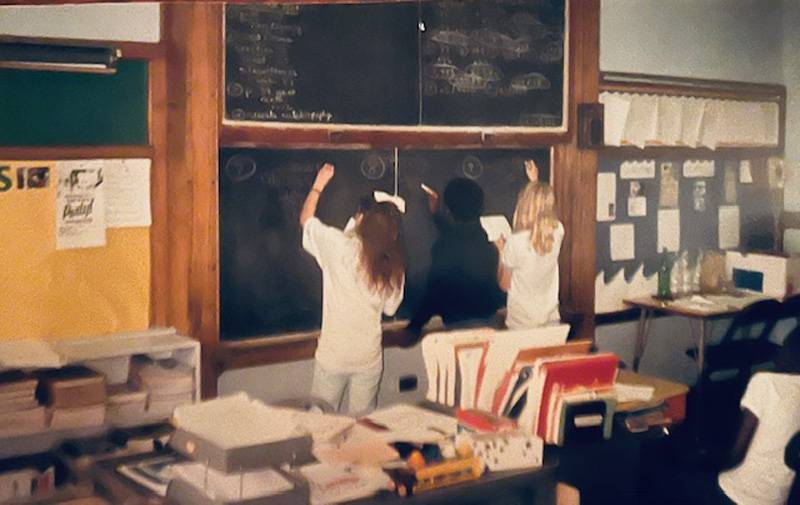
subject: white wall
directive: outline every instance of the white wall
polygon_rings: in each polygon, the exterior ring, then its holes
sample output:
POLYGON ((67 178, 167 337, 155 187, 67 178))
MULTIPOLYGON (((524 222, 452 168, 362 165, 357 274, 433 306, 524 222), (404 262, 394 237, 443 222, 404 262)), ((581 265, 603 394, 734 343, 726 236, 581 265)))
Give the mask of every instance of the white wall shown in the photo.
MULTIPOLYGON (((760 82, 780 82, 782 73, 781 0, 601 0, 600 68, 604 71, 615 71, 714 79, 760 82)), ((794 3, 798 0, 785 0, 794 3)))
MULTIPOLYGON (((783 0, 783 77, 787 90, 787 114, 786 123, 787 127, 786 146, 785 150, 787 175, 785 194, 785 211, 800 212, 800 94, 800 48, 800 0, 783 0)), ((800 253, 800 230, 788 230, 784 236, 784 249, 789 252, 800 253)))
POLYGON ((0 34, 17 36, 66 38, 119 41, 158 42, 160 37, 160 5, 156 3, 127 3, 117 4, 64 5, 60 6, 0 6, 0 34))

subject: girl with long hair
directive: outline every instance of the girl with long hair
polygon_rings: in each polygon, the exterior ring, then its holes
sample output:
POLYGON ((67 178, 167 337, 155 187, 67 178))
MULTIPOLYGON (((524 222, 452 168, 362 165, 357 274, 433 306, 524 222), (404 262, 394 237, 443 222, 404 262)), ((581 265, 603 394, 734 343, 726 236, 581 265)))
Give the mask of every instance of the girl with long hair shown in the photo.
POLYGON ((393 315, 402 301, 405 277, 404 273, 405 263, 400 234, 400 212, 394 204, 386 202, 373 204, 362 209, 356 216, 354 228, 343 231, 324 224, 314 216, 320 196, 334 175, 334 166, 326 163, 320 170, 304 203, 300 216, 300 224, 303 230, 303 248, 316 259, 322 271, 323 284, 322 325, 316 351, 312 395, 326 401, 340 411, 344 393, 348 391, 348 411, 352 414, 363 414, 374 408, 383 367, 381 314, 393 315))
POLYGON ((496 244, 501 254, 501 259, 498 263, 498 282, 503 290, 508 292, 506 325, 511 329, 522 329, 540 326, 559 321, 560 317, 558 305, 559 287, 558 259, 565 230, 556 215, 554 190, 549 184, 537 182, 530 182, 520 191, 513 219, 513 235, 506 240, 501 238, 496 244))

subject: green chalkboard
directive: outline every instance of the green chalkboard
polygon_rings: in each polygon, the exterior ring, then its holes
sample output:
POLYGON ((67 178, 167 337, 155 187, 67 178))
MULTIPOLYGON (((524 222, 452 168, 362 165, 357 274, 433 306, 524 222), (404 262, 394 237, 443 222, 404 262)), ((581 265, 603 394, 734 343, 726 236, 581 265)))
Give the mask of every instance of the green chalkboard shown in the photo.
POLYGON ((0 146, 134 145, 148 145, 148 66, 146 61, 134 60, 119 61, 117 71, 114 75, 4 69, 0 71, 0 146))

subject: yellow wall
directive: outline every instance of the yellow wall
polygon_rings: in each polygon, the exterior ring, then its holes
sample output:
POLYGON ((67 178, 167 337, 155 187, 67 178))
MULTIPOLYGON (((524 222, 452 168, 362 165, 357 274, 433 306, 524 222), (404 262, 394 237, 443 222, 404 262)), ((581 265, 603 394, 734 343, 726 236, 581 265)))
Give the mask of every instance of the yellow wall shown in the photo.
POLYGON ((120 228, 107 230, 107 245, 103 247, 56 251, 55 216, 56 171, 54 162, 0 162, 1 166, 12 166, 9 175, 16 175, 16 167, 50 165, 50 182, 47 188, 18 190, 14 176, 14 188, 0 194, 0 305, 0 340, 33 337, 55 339, 145 329, 149 326, 150 282, 150 247, 149 228, 120 228))

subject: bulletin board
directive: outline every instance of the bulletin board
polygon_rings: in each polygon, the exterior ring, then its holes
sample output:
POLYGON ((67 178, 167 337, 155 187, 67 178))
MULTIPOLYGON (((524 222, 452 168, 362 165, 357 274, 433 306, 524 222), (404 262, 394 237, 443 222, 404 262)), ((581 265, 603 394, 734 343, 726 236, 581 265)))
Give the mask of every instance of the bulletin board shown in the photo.
POLYGON ((109 228, 106 234, 107 244, 102 247, 62 250, 56 250, 55 213, 56 203, 55 162, 29 162, 16 161, 0 163, 11 168, 10 174, 22 167, 49 166, 51 179, 46 188, 20 189, 15 187, 0 193, 0 236, 0 254, 5 263, 0 272, 3 299, 0 303, 0 340, 27 338, 57 339, 145 329, 149 327, 150 293, 150 229, 146 227, 124 228, 109 228))

